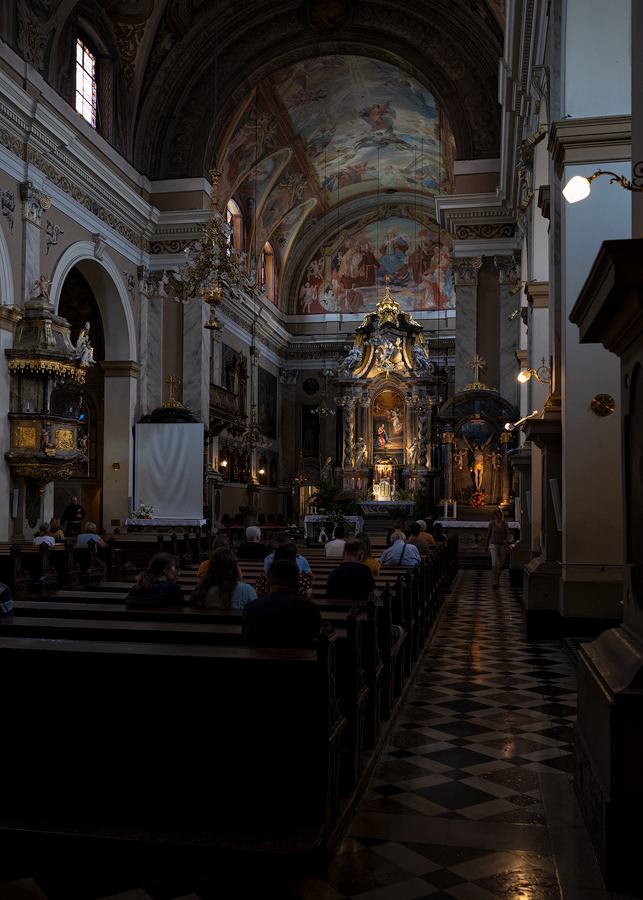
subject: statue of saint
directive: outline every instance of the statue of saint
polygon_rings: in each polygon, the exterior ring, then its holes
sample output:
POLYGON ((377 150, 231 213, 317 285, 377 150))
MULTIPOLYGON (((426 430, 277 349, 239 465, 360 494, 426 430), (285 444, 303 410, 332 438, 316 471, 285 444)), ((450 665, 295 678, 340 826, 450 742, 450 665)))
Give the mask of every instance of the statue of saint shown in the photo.
POLYGON ((498 470, 501 466, 501 454, 496 451, 491 451, 486 455, 490 458, 492 470, 498 470))
POLYGON ((89 435, 85 434, 78 439, 78 449, 84 454, 82 455, 87 455, 88 437, 89 435))
POLYGON ((339 368, 339 374, 347 374, 350 370, 351 374, 355 368, 356 368, 362 357, 362 349, 360 346, 354 345, 342 363, 339 368))
POLYGON ((419 345, 414 343, 411 349, 411 355, 414 366, 418 371, 421 376, 426 376, 432 374, 433 369, 433 365, 425 355, 424 348, 419 345))
POLYGON ((86 322, 84 327, 80 333, 76 345, 76 352, 79 358, 80 366, 82 367, 86 367, 94 363, 93 356, 93 348, 89 340, 90 323, 86 322))
POLYGON ((493 438, 491 434, 486 442, 481 446, 474 442, 472 447, 469 443, 465 435, 463 433, 462 438, 467 448, 472 454, 474 458, 473 472, 476 490, 481 490, 484 471, 484 451, 493 438))
POLYGON ((363 469, 367 467, 367 450, 365 441, 363 437, 359 437, 355 445, 355 469, 363 469))
POLYGON ((417 469, 419 461, 420 445, 420 440, 416 437, 412 442, 408 449, 409 455, 409 464, 411 469, 417 469))
POLYGON ((331 458, 329 455, 321 469, 321 479, 328 482, 332 481, 332 471, 331 458))

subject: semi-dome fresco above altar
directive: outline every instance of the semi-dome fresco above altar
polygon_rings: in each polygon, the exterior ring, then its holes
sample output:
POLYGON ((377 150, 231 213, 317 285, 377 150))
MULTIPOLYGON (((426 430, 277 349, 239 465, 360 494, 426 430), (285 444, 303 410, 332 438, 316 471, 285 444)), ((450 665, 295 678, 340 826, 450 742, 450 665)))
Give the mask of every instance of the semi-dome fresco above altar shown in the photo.
POLYGON ((389 276, 390 290, 402 310, 436 310, 455 307, 455 290, 450 256, 452 243, 449 236, 437 224, 412 208, 406 207, 408 215, 417 215, 415 219, 394 216, 379 218, 376 212, 337 232, 318 249, 302 276, 299 291, 298 313, 317 314, 340 312, 357 313, 373 310, 384 293, 386 276, 389 276))

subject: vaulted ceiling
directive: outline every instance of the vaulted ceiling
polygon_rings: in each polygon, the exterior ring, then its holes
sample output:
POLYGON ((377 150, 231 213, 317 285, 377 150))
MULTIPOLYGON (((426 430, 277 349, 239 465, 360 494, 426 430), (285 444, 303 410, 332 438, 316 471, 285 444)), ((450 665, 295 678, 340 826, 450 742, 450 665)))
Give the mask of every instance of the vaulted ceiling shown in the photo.
MULTIPOLYGON (((1 27, 4 39, 42 73, 46 80, 69 99, 70 34, 79 21, 100 37, 101 50, 115 58, 115 118, 120 124, 115 145, 138 170, 152 179, 202 176, 212 164, 217 150, 237 112, 252 90, 269 76, 295 69, 305 73, 307 62, 321 57, 360 56, 399 68, 419 88, 428 92, 445 114, 453 131, 457 158, 493 157, 499 154, 500 119, 497 98, 497 61, 501 54, 504 0, 415 0, 412 4, 386 0, 304 0, 145 0, 16 0, 3 6, 1 27)), ((287 106, 293 96, 283 97, 287 106)))

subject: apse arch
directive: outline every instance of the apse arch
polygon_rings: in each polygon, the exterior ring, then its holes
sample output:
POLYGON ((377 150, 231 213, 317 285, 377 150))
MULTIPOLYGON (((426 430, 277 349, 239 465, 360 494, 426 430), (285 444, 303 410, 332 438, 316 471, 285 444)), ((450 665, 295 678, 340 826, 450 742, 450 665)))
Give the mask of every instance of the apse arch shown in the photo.
POLYGON ((105 343, 105 360, 137 360, 137 343, 134 319, 129 298, 119 269, 107 253, 103 253, 99 260, 95 255, 95 244, 90 241, 79 241, 67 248, 58 260, 51 277, 52 281, 50 295, 57 311, 62 287, 71 269, 76 266, 86 279, 95 295, 101 316, 105 343))
POLYGON ((14 289, 11 265, 8 248, 4 235, 0 228, 0 305, 7 306, 11 306, 15 305, 14 289))

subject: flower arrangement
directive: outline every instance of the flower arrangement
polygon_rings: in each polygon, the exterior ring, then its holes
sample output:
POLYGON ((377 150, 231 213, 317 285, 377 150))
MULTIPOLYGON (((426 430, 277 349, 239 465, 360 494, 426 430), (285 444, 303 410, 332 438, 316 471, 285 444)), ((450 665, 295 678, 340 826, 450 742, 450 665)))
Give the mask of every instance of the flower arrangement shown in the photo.
POLYGON ((131 512, 131 518, 142 519, 148 519, 154 517, 154 508, 141 504, 138 510, 131 512))
POLYGON ((343 510, 334 509, 330 511, 325 513, 326 519, 330 521, 334 525, 332 526, 343 525, 348 526, 349 524, 345 519, 343 510))
POLYGON ((469 501, 470 506, 475 507, 482 507, 486 506, 489 500, 489 496, 481 490, 475 490, 471 495, 469 501))
POLYGON ((292 541, 296 543, 298 539, 302 533, 302 529, 297 525, 293 523, 286 525, 285 531, 290 537, 292 541))

